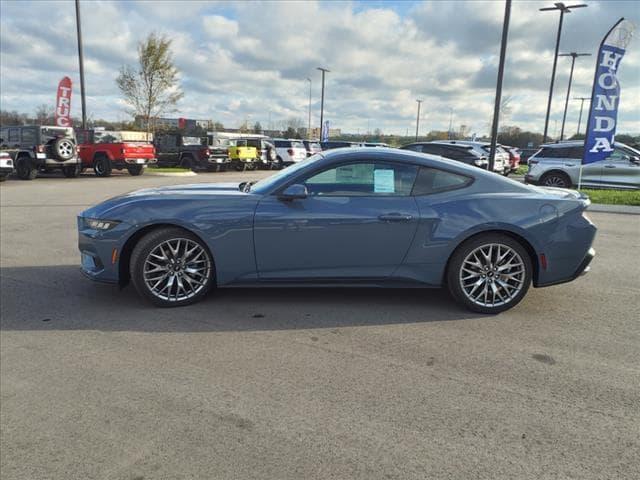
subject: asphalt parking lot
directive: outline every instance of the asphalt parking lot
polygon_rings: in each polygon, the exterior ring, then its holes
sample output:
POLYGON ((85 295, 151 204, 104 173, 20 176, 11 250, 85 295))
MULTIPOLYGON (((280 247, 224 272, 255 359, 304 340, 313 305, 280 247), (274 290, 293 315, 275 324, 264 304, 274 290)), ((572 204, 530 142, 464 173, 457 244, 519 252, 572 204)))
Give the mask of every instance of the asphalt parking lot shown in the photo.
POLYGON ((254 290, 217 290, 204 302, 184 309, 158 310, 142 302, 132 290, 91 283, 79 273, 75 217, 83 208, 116 194, 153 185, 250 179, 269 172, 200 174, 191 178, 118 176, 107 179, 85 176, 79 179, 39 178, 31 182, 11 180, 0 185, 1 330, 0 335, 0 466, 2 479, 422 479, 571 478, 582 479, 637 478, 640 471, 640 286, 640 216, 597 213, 589 214, 599 227, 591 273, 570 284, 532 291, 518 307, 498 316, 482 316, 464 311, 439 290, 254 290))

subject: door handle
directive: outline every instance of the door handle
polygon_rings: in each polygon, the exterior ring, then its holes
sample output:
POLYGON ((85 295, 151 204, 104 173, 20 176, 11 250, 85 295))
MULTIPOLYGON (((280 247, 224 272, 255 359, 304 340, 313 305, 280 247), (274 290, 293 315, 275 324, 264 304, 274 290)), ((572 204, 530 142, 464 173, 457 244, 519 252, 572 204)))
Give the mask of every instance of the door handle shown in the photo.
POLYGON ((383 214, 378 217, 381 221, 390 222, 405 222, 413 220, 413 216, 409 214, 393 213, 388 214, 383 214))
POLYGON ((614 165, 606 165, 603 167, 608 168, 616 168, 616 166, 614 165))

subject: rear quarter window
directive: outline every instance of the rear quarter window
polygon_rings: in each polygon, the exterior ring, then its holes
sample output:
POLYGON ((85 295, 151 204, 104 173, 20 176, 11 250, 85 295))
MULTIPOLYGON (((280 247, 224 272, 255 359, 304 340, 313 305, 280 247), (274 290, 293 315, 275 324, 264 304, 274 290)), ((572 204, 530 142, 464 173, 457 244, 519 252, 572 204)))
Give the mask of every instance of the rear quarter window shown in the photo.
POLYGON ((434 168, 425 167, 421 167, 419 171, 411 195, 418 196, 428 195, 463 188, 471 184, 473 181, 473 178, 451 172, 434 168))
POLYGON ((290 142, 286 141, 280 141, 276 140, 275 142, 275 146, 280 148, 284 147, 288 147, 290 146, 290 142))

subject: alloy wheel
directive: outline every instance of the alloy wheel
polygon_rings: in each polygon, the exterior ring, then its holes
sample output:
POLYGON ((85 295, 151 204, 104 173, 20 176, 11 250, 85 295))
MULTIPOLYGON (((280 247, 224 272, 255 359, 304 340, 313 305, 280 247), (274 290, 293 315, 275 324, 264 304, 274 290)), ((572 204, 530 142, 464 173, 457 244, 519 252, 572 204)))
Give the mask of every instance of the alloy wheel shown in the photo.
POLYGON ((171 302, 179 302, 190 298, 196 295, 206 287, 209 281, 211 273, 211 264, 208 253, 199 243, 187 238, 174 238, 161 243, 151 250, 144 263, 143 276, 146 286, 153 295, 163 300, 171 302))
POLYGON ((507 245, 496 243, 489 243, 476 248, 467 255, 462 263, 459 274, 459 281, 463 292, 468 299, 475 304, 484 307, 493 307, 505 305, 512 301, 523 288, 526 276, 524 260, 514 249, 507 245))
POLYGON ((561 188, 566 187, 566 182, 564 178, 558 175, 550 175, 545 179, 544 184, 545 186, 554 187, 559 187, 561 188))

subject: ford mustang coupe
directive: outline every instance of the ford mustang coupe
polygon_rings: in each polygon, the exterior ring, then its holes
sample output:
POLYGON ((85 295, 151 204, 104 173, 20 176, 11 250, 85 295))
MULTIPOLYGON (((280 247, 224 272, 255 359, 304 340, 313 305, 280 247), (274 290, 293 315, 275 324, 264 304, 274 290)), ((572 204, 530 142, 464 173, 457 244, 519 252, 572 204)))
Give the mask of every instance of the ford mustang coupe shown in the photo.
POLYGON ((515 306, 524 297, 531 283, 538 288, 570 281, 585 273, 595 253, 591 246, 597 229, 584 213, 590 200, 576 191, 525 185, 464 164, 439 157, 395 149, 346 148, 315 155, 256 183, 179 185, 141 190, 110 199, 81 213, 77 220, 83 273, 95 280, 125 285, 131 280, 138 292, 159 307, 182 306, 201 300, 214 287, 253 286, 326 286, 447 287, 455 300, 472 311, 495 314, 515 306))

